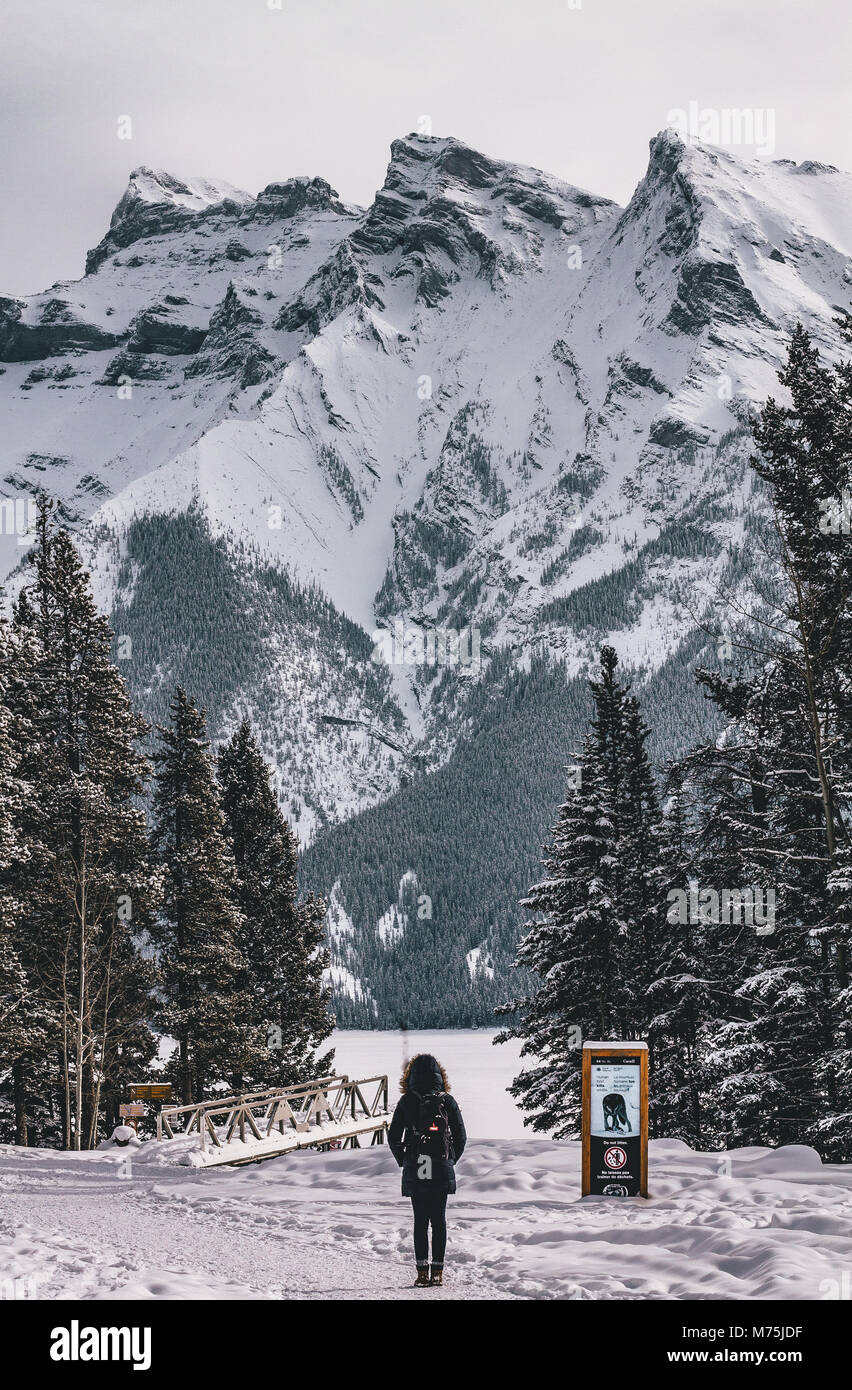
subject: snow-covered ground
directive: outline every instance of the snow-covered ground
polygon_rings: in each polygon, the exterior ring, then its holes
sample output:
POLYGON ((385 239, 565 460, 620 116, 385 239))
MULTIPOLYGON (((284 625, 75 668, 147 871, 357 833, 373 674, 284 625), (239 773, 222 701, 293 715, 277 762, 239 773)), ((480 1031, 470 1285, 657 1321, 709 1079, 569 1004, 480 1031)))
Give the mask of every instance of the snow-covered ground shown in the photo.
POLYGON ((415 1293, 411 1287, 410 1208, 399 1196, 399 1174, 387 1148, 298 1154, 247 1168, 202 1171, 137 1164, 123 1150, 75 1157, 35 1150, 0 1148, 0 1275, 7 1293, 47 1299, 213 1298, 380 1299, 430 1298, 707 1299, 787 1298, 819 1301, 848 1286, 852 1259, 852 1168, 824 1167, 809 1148, 739 1150, 729 1155, 697 1155, 678 1141, 651 1142, 649 1200, 580 1199, 578 1144, 529 1139, 474 1139, 459 1166, 459 1191, 451 1201, 446 1288, 415 1293))
POLYGON ((810 1148, 745 1149, 726 1154, 695 1154, 677 1140, 651 1142, 649 1200, 580 1199, 580 1145, 530 1137, 504 1088, 519 1066, 516 1045, 493 1046, 491 1031, 336 1033, 336 1069, 358 1077, 388 1072, 393 1096, 404 1057, 430 1050, 444 1062, 467 1123, 471 1141, 458 1169, 458 1194, 451 1200, 447 1282, 444 1290, 413 1291, 409 1204, 400 1197, 398 1170, 386 1146, 355 1151, 297 1153, 245 1168, 196 1169, 163 1164, 154 1145, 80 1155, 0 1146, 0 1286, 5 1296, 63 1299, 193 1298, 402 1299, 416 1296, 471 1299, 551 1298, 818 1299, 836 1297, 852 1285, 852 1167, 824 1166, 810 1148))

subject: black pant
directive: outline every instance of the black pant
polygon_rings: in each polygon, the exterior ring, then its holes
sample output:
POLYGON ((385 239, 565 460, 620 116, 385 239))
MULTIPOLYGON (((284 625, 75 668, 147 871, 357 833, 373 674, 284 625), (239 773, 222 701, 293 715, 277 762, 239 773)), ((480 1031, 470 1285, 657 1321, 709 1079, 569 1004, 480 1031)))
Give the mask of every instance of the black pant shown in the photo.
POLYGON ((420 1265, 429 1263, 429 1250, 428 1233, 430 1223, 432 1228, 432 1264, 443 1265, 447 1238, 446 1213, 447 1193, 436 1191, 425 1191, 411 1197, 414 1216, 414 1246, 416 1263, 420 1265))

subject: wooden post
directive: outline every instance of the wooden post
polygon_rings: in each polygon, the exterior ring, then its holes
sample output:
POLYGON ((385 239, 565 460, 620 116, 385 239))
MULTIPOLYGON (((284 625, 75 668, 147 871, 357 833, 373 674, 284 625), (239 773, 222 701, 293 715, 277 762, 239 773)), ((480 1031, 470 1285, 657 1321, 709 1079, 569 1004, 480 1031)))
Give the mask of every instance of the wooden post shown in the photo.
POLYGON ((587 1042, 583 1044, 582 1067, 582 1195, 623 1196, 648 1196, 648 1051, 646 1042, 587 1042))

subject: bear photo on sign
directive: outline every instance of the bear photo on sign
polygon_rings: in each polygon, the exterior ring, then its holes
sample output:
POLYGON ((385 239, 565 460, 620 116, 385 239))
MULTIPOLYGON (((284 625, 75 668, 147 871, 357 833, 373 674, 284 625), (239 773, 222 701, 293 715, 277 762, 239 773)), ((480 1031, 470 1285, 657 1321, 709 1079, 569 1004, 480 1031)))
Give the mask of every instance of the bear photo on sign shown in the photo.
POLYGON ((638 1134, 640 1126, 639 1066, 614 1060, 610 1062, 593 1064, 591 1080, 591 1134, 602 1137, 638 1134))

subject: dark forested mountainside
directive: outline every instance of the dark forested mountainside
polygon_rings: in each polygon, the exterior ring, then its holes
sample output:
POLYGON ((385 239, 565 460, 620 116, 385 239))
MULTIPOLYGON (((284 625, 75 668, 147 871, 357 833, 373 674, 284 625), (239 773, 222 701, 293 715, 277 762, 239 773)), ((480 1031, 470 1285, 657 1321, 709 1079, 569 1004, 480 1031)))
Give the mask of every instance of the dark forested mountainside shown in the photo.
MULTIPOLYGON (((423 1027, 488 1025, 505 996, 523 915, 517 904, 537 871, 542 844, 564 792, 566 767, 575 762, 590 709, 587 680, 567 677, 564 666, 534 659, 529 670, 518 670, 507 654, 494 667, 472 701, 470 732, 444 767, 427 776, 417 775, 389 801, 323 833, 301 858, 301 882, 329 897, 334 889, 357 930, 350 936, 333 939, 334 956, 365 988, 355 999, 338 985, 335 1008, 343 1026, 423 1027), (394 940, 383 939, 377 925, 400 896, 400 883, 408 872, 416 875, 417 895, 428 895, 431 918, 409 909, 403 929, 394 940), (467 957, 480 947, 479 967, 467 957)), ((658 767, 719 728, 719 717, 693 679, 696 666, 708 658, 708 639, 697 633, 642 686, 642 699, 655 730, 650 749, 658 767)))

